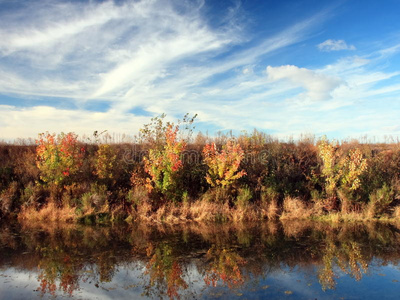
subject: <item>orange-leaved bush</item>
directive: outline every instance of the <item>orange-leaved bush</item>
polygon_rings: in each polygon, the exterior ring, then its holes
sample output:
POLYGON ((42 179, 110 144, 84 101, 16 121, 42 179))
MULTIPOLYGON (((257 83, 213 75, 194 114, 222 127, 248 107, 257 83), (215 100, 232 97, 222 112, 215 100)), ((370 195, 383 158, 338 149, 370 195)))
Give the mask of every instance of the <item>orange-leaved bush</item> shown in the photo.
POLYGON ((180 156, 186 147, 186 143, 183 141, 178 141, 177 135, 179 130, 179 126, 175 126, 169 123, 165 132, 165 146, 161 149, 150 149, 148 157, 143 158, 145 170, 150 176, 147 180, 146 185, 150 193, 154 189, 158 192, 160 192, 170 200, 176 200, 179 195, 178 181, 183 164, 180 156))
POLYGON ((85 149, 79 143, 77 139, 77 135, 73 133, 62 133, 58 135, 47 133, 41 133, 36 141, 37 146, 36 151, 37 156, 36 160, 36 164, 40 171, 41 172, 40 177, 45 183, 54 183, 57 185, 63 182, 68 177, 78 172, 82 165, 85 149))
POLYGON ((221 151, 218 151, 215 143, 205 145, 203 149, 204 161, 208 167, 208 171, 206 176, 206 180, 211 186, 216 187, 226 187, 231 185, 238 179, 247 174, 244 170, 239 171, 240 164, 244 157, 244 153, 240 145, 235 143, 232 141, 228 141, 223 147, 221 151))

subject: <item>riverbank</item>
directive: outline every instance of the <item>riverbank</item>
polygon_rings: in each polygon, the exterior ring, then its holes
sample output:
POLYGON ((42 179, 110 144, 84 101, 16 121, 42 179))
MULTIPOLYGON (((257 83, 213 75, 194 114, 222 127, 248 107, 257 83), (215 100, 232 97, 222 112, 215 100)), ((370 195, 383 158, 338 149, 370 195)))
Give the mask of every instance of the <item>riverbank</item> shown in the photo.
POLYGON ((327 212, 320 203, 308 204, 297 198, 285 198, 281 206, 277 202, 265 203, 249 203, 245 205, 230 205, 228 201, 219 203, 211 202, 207 199, 203 199, 191 202, 177 203, 167 203, 154 210, 149 199, 144 198, 128 215, 121 207, 111 211, 104 206, 101 211, 90 210, 84 214, 78 213, 76 208, 57 207, 54 203, 49 203, 39 210, 32 207, 23 208, 19 213, 13 216, 22 222, 40 222, 98 224, 126 223, 161 224, 172 225, 189 223, 204 224, 221 224, 275 221, 319 221, 331 223, 368 222, 400 223, 400 207, 396 207, 384 214, 376 215, 372 214, 369 206, 362 207, 357 211, 343 211, 327 212))
POLYGON ((320 219, 341 222, 355 220, 397 220, 400 216, 400 143, 382 144, 361 143, 353 140, 340 142, 308 137, 298 141, 280 141, 262 132, 244 133, 238 136, 222 135, 212 138, 199 133, 195 138, 191 137, 190 127, 194 119, 184 118, 185 126, 164 122, 162 116, 143 126, 136 143, 113 144, 108 137, 95 132, 92 139, 79 140, 75 133, 40 134, 34 145, 0 144, 0 219, 15 218, 33 221, 53 221, 95 223, 129 221, 177 223, 190 222, 229 222, 286 219, 320 219))

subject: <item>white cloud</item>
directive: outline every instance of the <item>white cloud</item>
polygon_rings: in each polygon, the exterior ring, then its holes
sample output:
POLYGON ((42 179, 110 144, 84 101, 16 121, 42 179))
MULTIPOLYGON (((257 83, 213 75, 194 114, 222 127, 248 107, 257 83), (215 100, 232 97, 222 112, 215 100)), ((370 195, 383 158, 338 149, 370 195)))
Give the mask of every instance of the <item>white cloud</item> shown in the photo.
MULTIPOLYGON (((283 48, 303 40, 315 25, 327 18, 324 12, 294 24, 250 47, 246 46, 252 37, 243 30, 243 24, 236 21, 241 18, 239 5, 227 10, 226 16, 221 16, 218 26, 211 25, 205 14, 207 10, 201 1, 185 2, 170 0, 155 0, 151 1, 99 2, 26 2, 14 11, 0 10, 0 94, 37 99, 50 97, 54 104, 54 108, 39 106, 39 101, 32 101, 30 108, 7 107, 1 109, 7 111, 8 117, 1 127, 2 137, 17 137, 36 136, 37 132, 48 130, 55 131, 73 131, 90 133, 106 123, 109 131, 125 132, 133 130, 128 122, 135 122, 135 126, 142 123, 127 112, 138 106, 153 114, 166 113, 171 116, 180 116, 187 112, 204 112, 203 120, 208 120, 209 110, 214 110, 222 92, 237 98, 229 80, 220 87, 212 79, 218 76, 223 77, 230 73, 236 73, 233 79, 240 95, 249 91, 251 85, 256 91, 266 82, 265 78, 254 83, 255 76, 253 68, 261 59, 283 48), (89 99, 94 103, 98 100, 108 101, 110 110, 102 113, 89 112, 83 109, 89 99), (57 98, 75 102, 70 106, 81 108, 77 111, 57 108, 57 98), (235 44, 245 45, 241 51, 229 52, 235 44), (248 86, 239 84, 242 76, 247 78, 248 86)), ((225 122, 223 126, 229 126, 231 122, 225 122)), ((211 122, 219 122, 215 118, 211 122)))
MULTIPOLYGON (((397 112, 400 108, 396 99, 400 94, 399 86, 395 78, 400 75, 399 72, 385 72, 381 69, 376 71, 375 66, 380 65, 379 60, 354 56, 340 59, 336 62, 325 66, 319 69, 307 69, 294 66, 267 67, 266 75, 256 71, 251 74, 243 74, 239 72, 234 76, 198 91, 196 96, 185 98, 186 106, 199 113, 199 121, 215 124, 221 130, 233 129, 239 131, 245 128, 250 129, 254 128, 263 129, 281 138, 286 138, 290 136, 298 137, 305 133, 312 133, 318 135, 328 134, 329 137, 340 138, 351 136, 357 138, 368 133, 379 139, 385 135, 395 133, 387 130, 392 124, 397 124, 397 112), (391 113, 384 112, 387 107, 391 107, 391 113), (204 101, 204 99, 213 99, 213 101, 204 101)), ((168 105, 164 106, 160 110, 168 109, 168 105)), ((174 106, 179 107, 176 102, 174 106)))
MULTIPOLYGON (((107 129, 111 132, 134 133, 148 118, 135 116, 127 112, 138 106, 152 115, 166 113, 171 117, 181 117, 185 112, 199 113, 198 122, 205 123, 213 129, 250 129, 254 127, 275 132, 280 136, 300 135, 305 132, 328 133, 343 130, 356 133, 371 127, 363 118, 356 126, 350 125, 355 116, 369 113, 361 107, 374 101, 391 107, 398 102, 395 96, 400 94, 396 71, 386 72, 384 60, 398 53, 398 45, 363 56, 349 56, 324 66, 303 68, 293 65, 269 66, 280 50, 306 40, 327 17, 322 13, 294 24, 259 41, 252 40, 252 35, 244 31, 245 26, 237 20, 241 10, 236 6, 219 19, 218 27, 208 21, 206 4, 200 1, 188 2, 169 0, 107 2, 47 1, 27 1, 16 11, 0 11, 0 94, 24 97, 24 104, 32 100, 29 107, 22 108, 18 105, 0 107, 0 138, 31 137, 42 131, 73 131, 90 134, 95 130, 107 129), (89 102, 95 104, 97 100, 106 101, 107 112, 93 112, 84 109, 89 102), (78 107, 78 110, 57 108, 57 98, 74 103, 62 107, 78 107), (43 106, 38 99, 51 101, 55 107, 43 106)), ((320 50, 356 49, 342 41, 326 40, 320 50)), ((389 128, 396 118, 382 118, 375 128, 389 128)))
POLYGON ((300 97, 307 101, 316 101, 327 100, 331 98, 331 94, 333 90, 334 90, 342 84, 342 80, 332 77, 304 68, 300 68, 296 66, 290 65, 284 65, 286 66, 274 67, 268 66, 266 70, 269 80, 274 81, 285 79, 289 80, 294 86, 303 87, 306 91, 306 93, 301 94, 300 97))
POLYGON ((400 50, 400 44, 399 44, 392 46, 378 51, 382 58, 391 56, 398 53, 400 50))
POLYGON ((254 73, 253 72, 253 68, 251 67, 246 67, 242 69, 242 73, 245 75, 254 73))
MULTIPOLYGON (((239 40, 238 33, 227 27, 211 28, 202 14, 201 3, 181 4, 176 1, 129 1, 119 4, 109 1, 101 3, 91 2, 28 2, 15 11, 0 11, 0 71, 2 75, 0 85, 0 93, 32 94, 65 97, 65 90, 71 93, 72 98, 102 97, 111 100, 120 99, 131 87, 144 86, 151 86, 152 82, 164 76, 166 68, 182 60, 211 51, 221 51, 222 48, 239 40), (58 84, 51 85, 52 80, 58 84)), ((234 22, 232 15, 229 21, 234 22)))
POLYGON ((319 49, 319 50, 328 52, 330 51, 349 50, 356 50, 355 46, 353 45, 347 45, 347 43, 343 40, 335 40, 329 39, 325 41, 317 45, 317 46, 319 49))
POLYGON ((3 38, 0 42, 0 49, 3 55, 11 55, 16 52, 30 49, 36 51, 41 52, 47 50, 55 45, 60 46, 64 42, 71 38, 91 29, 105 24, 111 20, 116 19, 121 12, 115 9, 111 2, 105 2, 97 6, 90 5, 82 7, 72 5, 65 3, 48 3, 47 8, 41 5, 28 8, 32 9, 34 26, 28 26, 29 24, 22 22, 16 23, 18 15, 13 15, 3 18, 2 30, 0 32, 3 38), (10 29, 9 22, 16 26, 10 29), (35 18, 42 18, 39 23, 35 18), (71 16, 72 12, 75 15, 71 16))
POLYGON ((32 137, 36 137, 38 133, 47 131, 54 132, 75 132, 81 135, 86 134, 91 134, 96 130, 100 131, 107 130, 111 133, 132 135, 137 133, 142 124, 148 123, 149 117, 137 116, 127 113, 122 113, 112 110, 105 112, 95 112, 80 110, 59 109, 47 106, 39 106, 28 108, 18 108, 14 106, 6 105, 0 105, 0 115, 2 116, 0 124, 1 132, 1 138, 13 140, 18 137, 23 138, 32 137))

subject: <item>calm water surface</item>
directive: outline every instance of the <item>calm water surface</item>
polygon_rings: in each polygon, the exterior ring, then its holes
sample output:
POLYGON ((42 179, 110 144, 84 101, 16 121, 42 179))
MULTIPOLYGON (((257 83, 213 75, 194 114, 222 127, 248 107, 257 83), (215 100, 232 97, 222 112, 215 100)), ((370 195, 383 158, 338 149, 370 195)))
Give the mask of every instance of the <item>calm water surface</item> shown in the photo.
POLYGON ((68 225, 64 226, 30 226, 15 224, 0 225, 0 299, 72 298, 77 299, 275 299, 400 299, 400 230, 394 226, 375 224, 360 225, 352 224, 334 226, 319 223, 287 222, 229 226, 225 225, 187 225, 174 227, 164 226, 123 226, 101 227, 68 225))

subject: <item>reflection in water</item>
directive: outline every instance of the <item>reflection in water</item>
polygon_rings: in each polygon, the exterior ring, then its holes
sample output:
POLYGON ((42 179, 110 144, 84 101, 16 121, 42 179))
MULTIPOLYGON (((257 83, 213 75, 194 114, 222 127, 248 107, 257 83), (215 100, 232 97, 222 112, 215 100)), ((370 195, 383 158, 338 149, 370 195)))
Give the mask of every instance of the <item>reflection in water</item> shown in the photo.
POLYGON ((40 271, 38 278, 40 285, 40 291, 44 294, 47 292, 54 296, 57 288, 56 281, 59 280, 59 288, 65 293, 72 295, 73 291, 79 287, 79 280, 78 274, 82 265, 76 257, 72 257, 68 254, 63 253, 63 250, 57 247, 55 248, 44 247, 37 250, 41 253, 41 258, 38 264, 38 268, 40 271))
MULTIPOLYGON (((318 223, 291 222, 254 224, 250 226, 213 226, 187 225, 182 228, 138 226, 87 227, 70 225, 66 227, 29 227, 16 224, 0 227, 0 274, 5 278, 17 277, 17 273, 9 275, 11 268, 27 273, 35 273, 36 288, 25 292, 51 297, 59 295, 69 296, 85 294, 84 298, 99 295, 104 291, 118 293, 118 298, 140 297, 176 299, 183 298, 205 298, 237 296, 243 295, 249 298, 279 298, 285 295, 297 298, 318 294, 320 298, 336 295, 344 296, 350 292, 358 293, 359 298, 370 291, 345 291, 344 287, 352 282, 363 281, 366 274, 372 278, 386 265, 396 266, 400 258, 400 234, 397 228, 380 224, 356 225, 351 224, 336 226, 318 223)), ((399 268, 391 267, 392 277, 385 281, 375 279, 378 285, 387 284, 386 296, 390 295, 390 287, 400 280, 399 268)), ((7 288, 7 279, 0 278, 0 291, 7 288)), ((0 293, 0 298, 6 297, 0 293)))
POLYGON ((205 283, 212 286, 216 287, 218 282, 221 281, 225 284, 230 288, 237 287, 244 283, 244 279, 240 267, 245 265, 245 260, 235 251, 231 249, 218 248, 214 245, 207 251, 207 257, 209 262, 207 266, 206 275, 204 278, 205 283))
POLYGON ((177 260, 173 255, 173 251, 172 247, 165 243, 160 243, 154 249, 153 244, 150 243, 146 251, 150 260, 146 266, 146 270, 145 274, 150 274, 150 284, 145 287, 146 292, 145 296, 152 296, 151 287, 156 286, 156 290, 159 291, 159 295, 163 294, 163 291, 167 290, 167 295, 171 298, 179 298, 179 293, 177 292, 181 289, 186 289, 188 286, 186 282, 182 279, 182 270, 180 265, 177 260))
POLYGON ((333 279, 336 277, 333 268, 335 263, 340 268, 343 273, 348 274, 358 281, 362 279, 362 274, 366 273, 368 269, 368 264, 361 253, 361 248, 360 244, 354 241, 350 242, 345 242, 338 245, 331 241, 328 241, 324 250, 322 259, 323 265, 319 273, 319 281, 321 284, 323 289, 334 289, 336 285, 336 281, 333 279))

